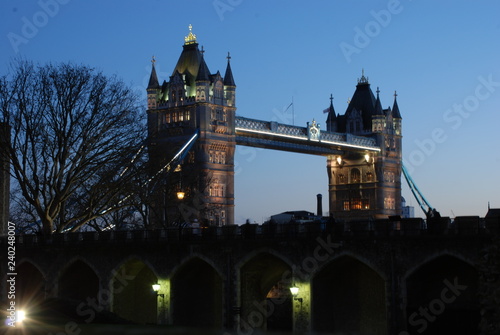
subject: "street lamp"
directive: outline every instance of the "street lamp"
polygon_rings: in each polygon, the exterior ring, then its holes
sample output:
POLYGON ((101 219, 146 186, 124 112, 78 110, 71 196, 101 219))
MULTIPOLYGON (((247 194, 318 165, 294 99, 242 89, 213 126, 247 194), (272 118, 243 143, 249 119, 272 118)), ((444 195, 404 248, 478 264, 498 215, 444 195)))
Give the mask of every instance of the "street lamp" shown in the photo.
POLYGON ((297 286, 293 285, 294 286, 290 287, 290 291, 293 297, 293 299, 299 301, 301 304, 303 300, 304 299, 297 297, 299 292, 299 288, 297 286))
POLYGON ((157 295, 158 296, 162 296, 160 297, 164 298, 164 294, 161 294, 157 292, 159 291, 161 286, 159 285, 161 284, 156 283, 152 285, 153 292, 154 291, 157 295))
POLYGON ((176 193, 177 197, 179 200, 183 200, 185 196, 185 192, 184 192, 181 190, 176 193))

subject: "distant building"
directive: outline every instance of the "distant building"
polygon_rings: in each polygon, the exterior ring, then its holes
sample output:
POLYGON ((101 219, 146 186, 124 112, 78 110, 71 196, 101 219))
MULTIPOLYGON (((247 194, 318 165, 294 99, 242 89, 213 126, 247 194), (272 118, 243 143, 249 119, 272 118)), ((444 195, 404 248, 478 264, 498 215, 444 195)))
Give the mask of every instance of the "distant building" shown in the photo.
POLYGON ((271 221, 278 224, 284 224, 292 222, 300 223, 311 222, 323 218, 314 214, 314 213, 303 210, 298 211, 289 211, 274 215, 271 216, 271 221))
POLYGON ((404 197, 402 197, 401 200, 402 212, 401 217, 404 218, 413 218, 415 217, 414 208, 413 206, 406 206, 406 202, 404 197))

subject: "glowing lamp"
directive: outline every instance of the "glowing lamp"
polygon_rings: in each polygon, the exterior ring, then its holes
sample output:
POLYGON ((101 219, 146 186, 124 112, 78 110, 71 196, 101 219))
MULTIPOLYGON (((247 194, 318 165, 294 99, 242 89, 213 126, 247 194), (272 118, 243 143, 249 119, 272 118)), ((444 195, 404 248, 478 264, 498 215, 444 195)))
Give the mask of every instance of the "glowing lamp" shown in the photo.
POLYGON ((298 287, 294 286, 292 287, 290 287, 290 291, 292 295, 293 297, 294 295, 294 297, 298 295, 299 289, 298 287))
POLYGON ((152 285, 152 287, 153 291, 158 292, 160 289, 160 284, 156 284, 158 283, 152 285))
POLYGON ((179 191, 175 194, 177 194, 177 198, 180 200, 184 199, 185 195, 185 192, 181 191, 179 191))

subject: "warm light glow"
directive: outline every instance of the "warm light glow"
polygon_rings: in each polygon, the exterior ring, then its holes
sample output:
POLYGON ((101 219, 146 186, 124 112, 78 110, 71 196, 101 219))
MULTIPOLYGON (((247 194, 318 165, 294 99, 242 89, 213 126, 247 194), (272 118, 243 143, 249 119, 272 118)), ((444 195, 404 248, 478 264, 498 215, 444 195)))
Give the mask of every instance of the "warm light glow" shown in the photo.
POLYGON ((364 157, 366 162, 369 162, 370 160, 370 155, 369 154, 365 154, 364 157))
POLYGON ((22 310, 18 310, 17 313, 16 323, 22 323, 24 319, 25 321, 26 316, 25 312, 22 310))
POLYGON ((290 291, 292 295, 293 296, 297 296, 298 292, 299 292, 299 288, 295 286, 291 287, 290 286, 290 291))
POLYGON ((342 159, 339 155, 337 158, 337 162, 339 166, 340 165, 342 164, 342 159))
POLYGON ((160 289, 160 284, 153 284, 152 287, 155 292, 158 292, 160 289))
POLYGON ((181 191, 177 192, 177 198, 180 200, 184 199, 185 195, 185 192, 181 191))

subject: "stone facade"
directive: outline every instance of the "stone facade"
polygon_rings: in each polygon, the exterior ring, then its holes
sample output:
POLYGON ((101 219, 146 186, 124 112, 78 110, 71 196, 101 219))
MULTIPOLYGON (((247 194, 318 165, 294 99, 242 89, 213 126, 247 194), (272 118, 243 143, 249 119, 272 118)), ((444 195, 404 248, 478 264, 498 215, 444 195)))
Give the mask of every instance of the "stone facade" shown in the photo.
POLYGON ((348 137, 355 135, 375 140, 378 151, 349 151, 339 155, 329 155, 327 162, 327 168, 329 180, 330 213, 335 219, 349 221, 387 218, 391 216, 401 215, 401 182, 402 160, 402 120, 395 94, 393 108, 382 109, 378 89, 376 99, 371 90, 368 80, 364 75, 359 80, 354 94, 344 115, 336 115, 332 102, 328 111, 327 130, 343 133, 348 137))
POLYGON ((199 221, 204 226, 234 225, 234 173, 236 90, 228 54, 226 71, 223 78, 219 72, 212 74, 204 60, 204 50, 199 50, 195 35, 191 31, 186 37, 182 52, 171 77, 160 86, 156 73, 154 60, 147 92, 148 102, 148 133, 151 171, 153 175, 171 159, 194 133, 198 131, 198 139, 188 156, 183 159, 173 172, 161 177, 151 202, 151 220, 158 226, 168 226, 175 223, 199 221), (176 200, 174 193, 182 189, 186 196, 181 203, 176 200))
MULTIPOLYGON (((282 225, 275 227, 253 225, 214 227, 197 230, 173 228, 151 231, 64 234, 45 237, 31 235, 17 238, 17 286, 19 290, 18 303, 22 303, 24 294, 30 297, 32 306, 38 300, 52 297, 69 298, 79 302, 76 314, 90 322, 93 306, 112 311, 124 318, 141 323, 157 322, 170 325, 224 328, 238 333, 259 330, 294 331, 301 334, 311 331, 365 334, 418 334, 425 329, 427 334, 442 334, 438 329, 448 329, 450 333, 476 334, 479 321, 478 278, 482 268, 480 256, 492 243, 490 231, 483 226, 465 230, 449 225, 448 219, 439 222, 446 230, 430 230, 414 225, 412 220, 403 220, 388 230, 381 225, 374 225, 384 229, 339 229, 338 224, 282 225), (298 296, 292 297, 288 289, 291 285, 299 288, 298 296), (150 286, 158 282, 161 287, 156 297, 150 286), (433 314, 427 319, 419 310, 433 314)), ((2 301, 6 300, 6 280, 2 280, 2 301)), ((1 238, 0 246, 6 247, 7 239, 1 238)), ((7 273, 4 262, 0 269, 7 273)))

